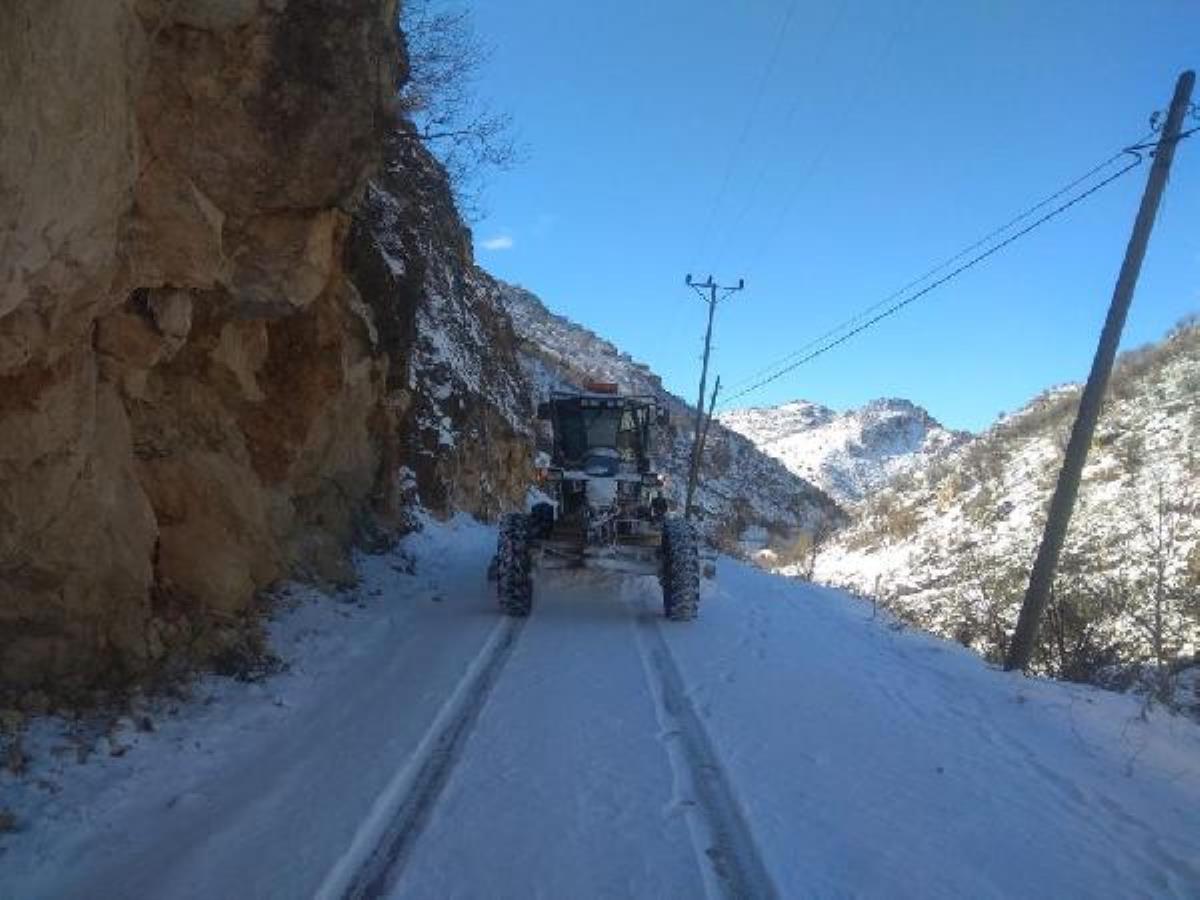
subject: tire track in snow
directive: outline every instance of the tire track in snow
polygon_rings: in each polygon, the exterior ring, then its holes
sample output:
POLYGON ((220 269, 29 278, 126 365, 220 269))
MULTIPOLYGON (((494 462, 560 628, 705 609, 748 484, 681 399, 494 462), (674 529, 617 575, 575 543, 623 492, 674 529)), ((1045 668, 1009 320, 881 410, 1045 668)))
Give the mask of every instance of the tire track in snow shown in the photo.
POLYGON ((358 830, 350 847, 330 872, 315 896, 321 900, 372 898, 384 897, 397 883, 405 865, 438 800, 513 649, 526 620, 505 617, 500 620, 428 730, 418 747, 380 794, 371 811, 358 830))
POLYGON ((688 816, 688 824, 710 896, 733 898, 775 898, 780 895, 769 875, 744 814, 701 719, 685 689, 685 682, 662 634, 658 616, 648 608, 642 599, 629 600, 635 614, 634 627, 637 645, 664 738, 663 742, 676 778, 676 789, 684 796, 696 799, 688 816))

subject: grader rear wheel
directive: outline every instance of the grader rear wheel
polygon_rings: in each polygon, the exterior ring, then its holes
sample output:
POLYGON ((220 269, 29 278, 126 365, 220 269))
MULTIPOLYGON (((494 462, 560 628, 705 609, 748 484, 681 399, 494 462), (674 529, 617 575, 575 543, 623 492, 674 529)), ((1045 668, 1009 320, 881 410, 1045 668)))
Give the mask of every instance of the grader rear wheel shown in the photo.
POLYGON ((532 563, 530 541, 530 521, 526 514, 508 514, 500 522, 497 553, 495 560, 498 597, 501 609, 507 615, 521 617, 529 615, 532 603, 532 563))

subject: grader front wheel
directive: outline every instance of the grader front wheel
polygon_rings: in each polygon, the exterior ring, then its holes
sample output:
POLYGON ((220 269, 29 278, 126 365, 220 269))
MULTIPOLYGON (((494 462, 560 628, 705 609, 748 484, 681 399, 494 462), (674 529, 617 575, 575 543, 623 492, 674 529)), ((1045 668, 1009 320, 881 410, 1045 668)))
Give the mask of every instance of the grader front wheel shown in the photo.
POLYGON ((662 585, 664 614, 669 619, 675 621, 689 621, 696 618, 698 611, 700 583, 700 569, 697 537, 690 524, 683 520, 672 518, 664 522, 662 545, 662 568, 660 579, 662 585))

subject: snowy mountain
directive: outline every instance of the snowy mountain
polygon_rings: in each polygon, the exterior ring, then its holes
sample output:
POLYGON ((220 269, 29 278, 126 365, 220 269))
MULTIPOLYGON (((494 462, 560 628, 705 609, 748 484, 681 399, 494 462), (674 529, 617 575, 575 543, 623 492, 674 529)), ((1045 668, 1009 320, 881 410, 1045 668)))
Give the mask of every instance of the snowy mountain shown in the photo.
MULTIPOLYGON (((1105 682, 1130 671, 1130 664, 1152 661, 1174 666, 1196 653, 1200 605, 1200 325, 1185 322, 1160 343, 1125 355, 1118 361, 1084 475, 1038 657, 1040 669, 1060 677, 1105 682)), ((994 659, 1000 658, 1013 628, 1079 399, 1079 386, 1053 388, 978 436, 894 479, 887 488, 870 496, 851 527, 835 535, 816 560, 815 578, 872 595, 907 620, 967 644, 994 659)))
POLYGON ((817 485, 843 504, 858 502, 897 475, 924 464, 967 439, 967 434, 945 429, 922 408, 904 399, 879 399, 860 408, 840 413, 821 405, 798 400, 776 406, 733 410, 718 416, 723 425, 749 438, 759 449, 782 462, 791 471, 817 485))
MULTIPOLYGON (((677 501, 682 503, 692 442, 693 407, 664 389, 659 376, 605 339, 563 317, 550 312, 537 296, 522 288, 501 283, 501 299, 519 339, 524 369, 536 398, 542 398, 548 389, 576 387, 589 380, 617 383, 623 393, 655 396, 671 412, 671 425, 656 434, 659 464, 669 476, 668 486, 677 501)), ((827 494, 760 451, 749 440, 714 421, 708 437, 697 501, 706 533, 728 550, 740 549, 747 536, 760 535, 759 543, 772 539, 790 543, 798 533, 827 530, 845 520, 842 511, 827 494)))

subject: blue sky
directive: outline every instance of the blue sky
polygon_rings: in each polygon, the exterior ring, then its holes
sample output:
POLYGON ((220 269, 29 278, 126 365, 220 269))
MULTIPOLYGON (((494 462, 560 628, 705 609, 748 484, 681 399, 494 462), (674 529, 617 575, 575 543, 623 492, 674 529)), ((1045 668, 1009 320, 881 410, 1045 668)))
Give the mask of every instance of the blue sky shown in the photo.
MULTIPOLYGON (((559 0, 477 0, 472 5, 479 34, 494 50, 480 77, 480 92, 513 116, 530 157, 516 169, 487 175, 484 218, 474 224, 478 262, 540 295, 550 308, 588 326, 654 367, 673 391, 694 400, 703 332, 703 305, 683 283, 685 273, 747 283, 746 290, 718 310, 712 371, 730 385, 747 377, 883 297, 1146 132, 1149 113, 1165 107, 1179 71, 1200 66, 1200 4, 1193 0, 1055 1, 914 0, 906 2, 751 0, 576 3, 559 0)), ((1050 384, 1086 377, 1148 165, 862 335, 735 404, 761 406, 800 397, 843 409, 880 396, 910 397, 950 426, 979 429, 1050 384)), ((1126 348, 1158 338, 1179 318, 1200 308, 1200 137, 1182 143, 1125 333, 1126 348)))

